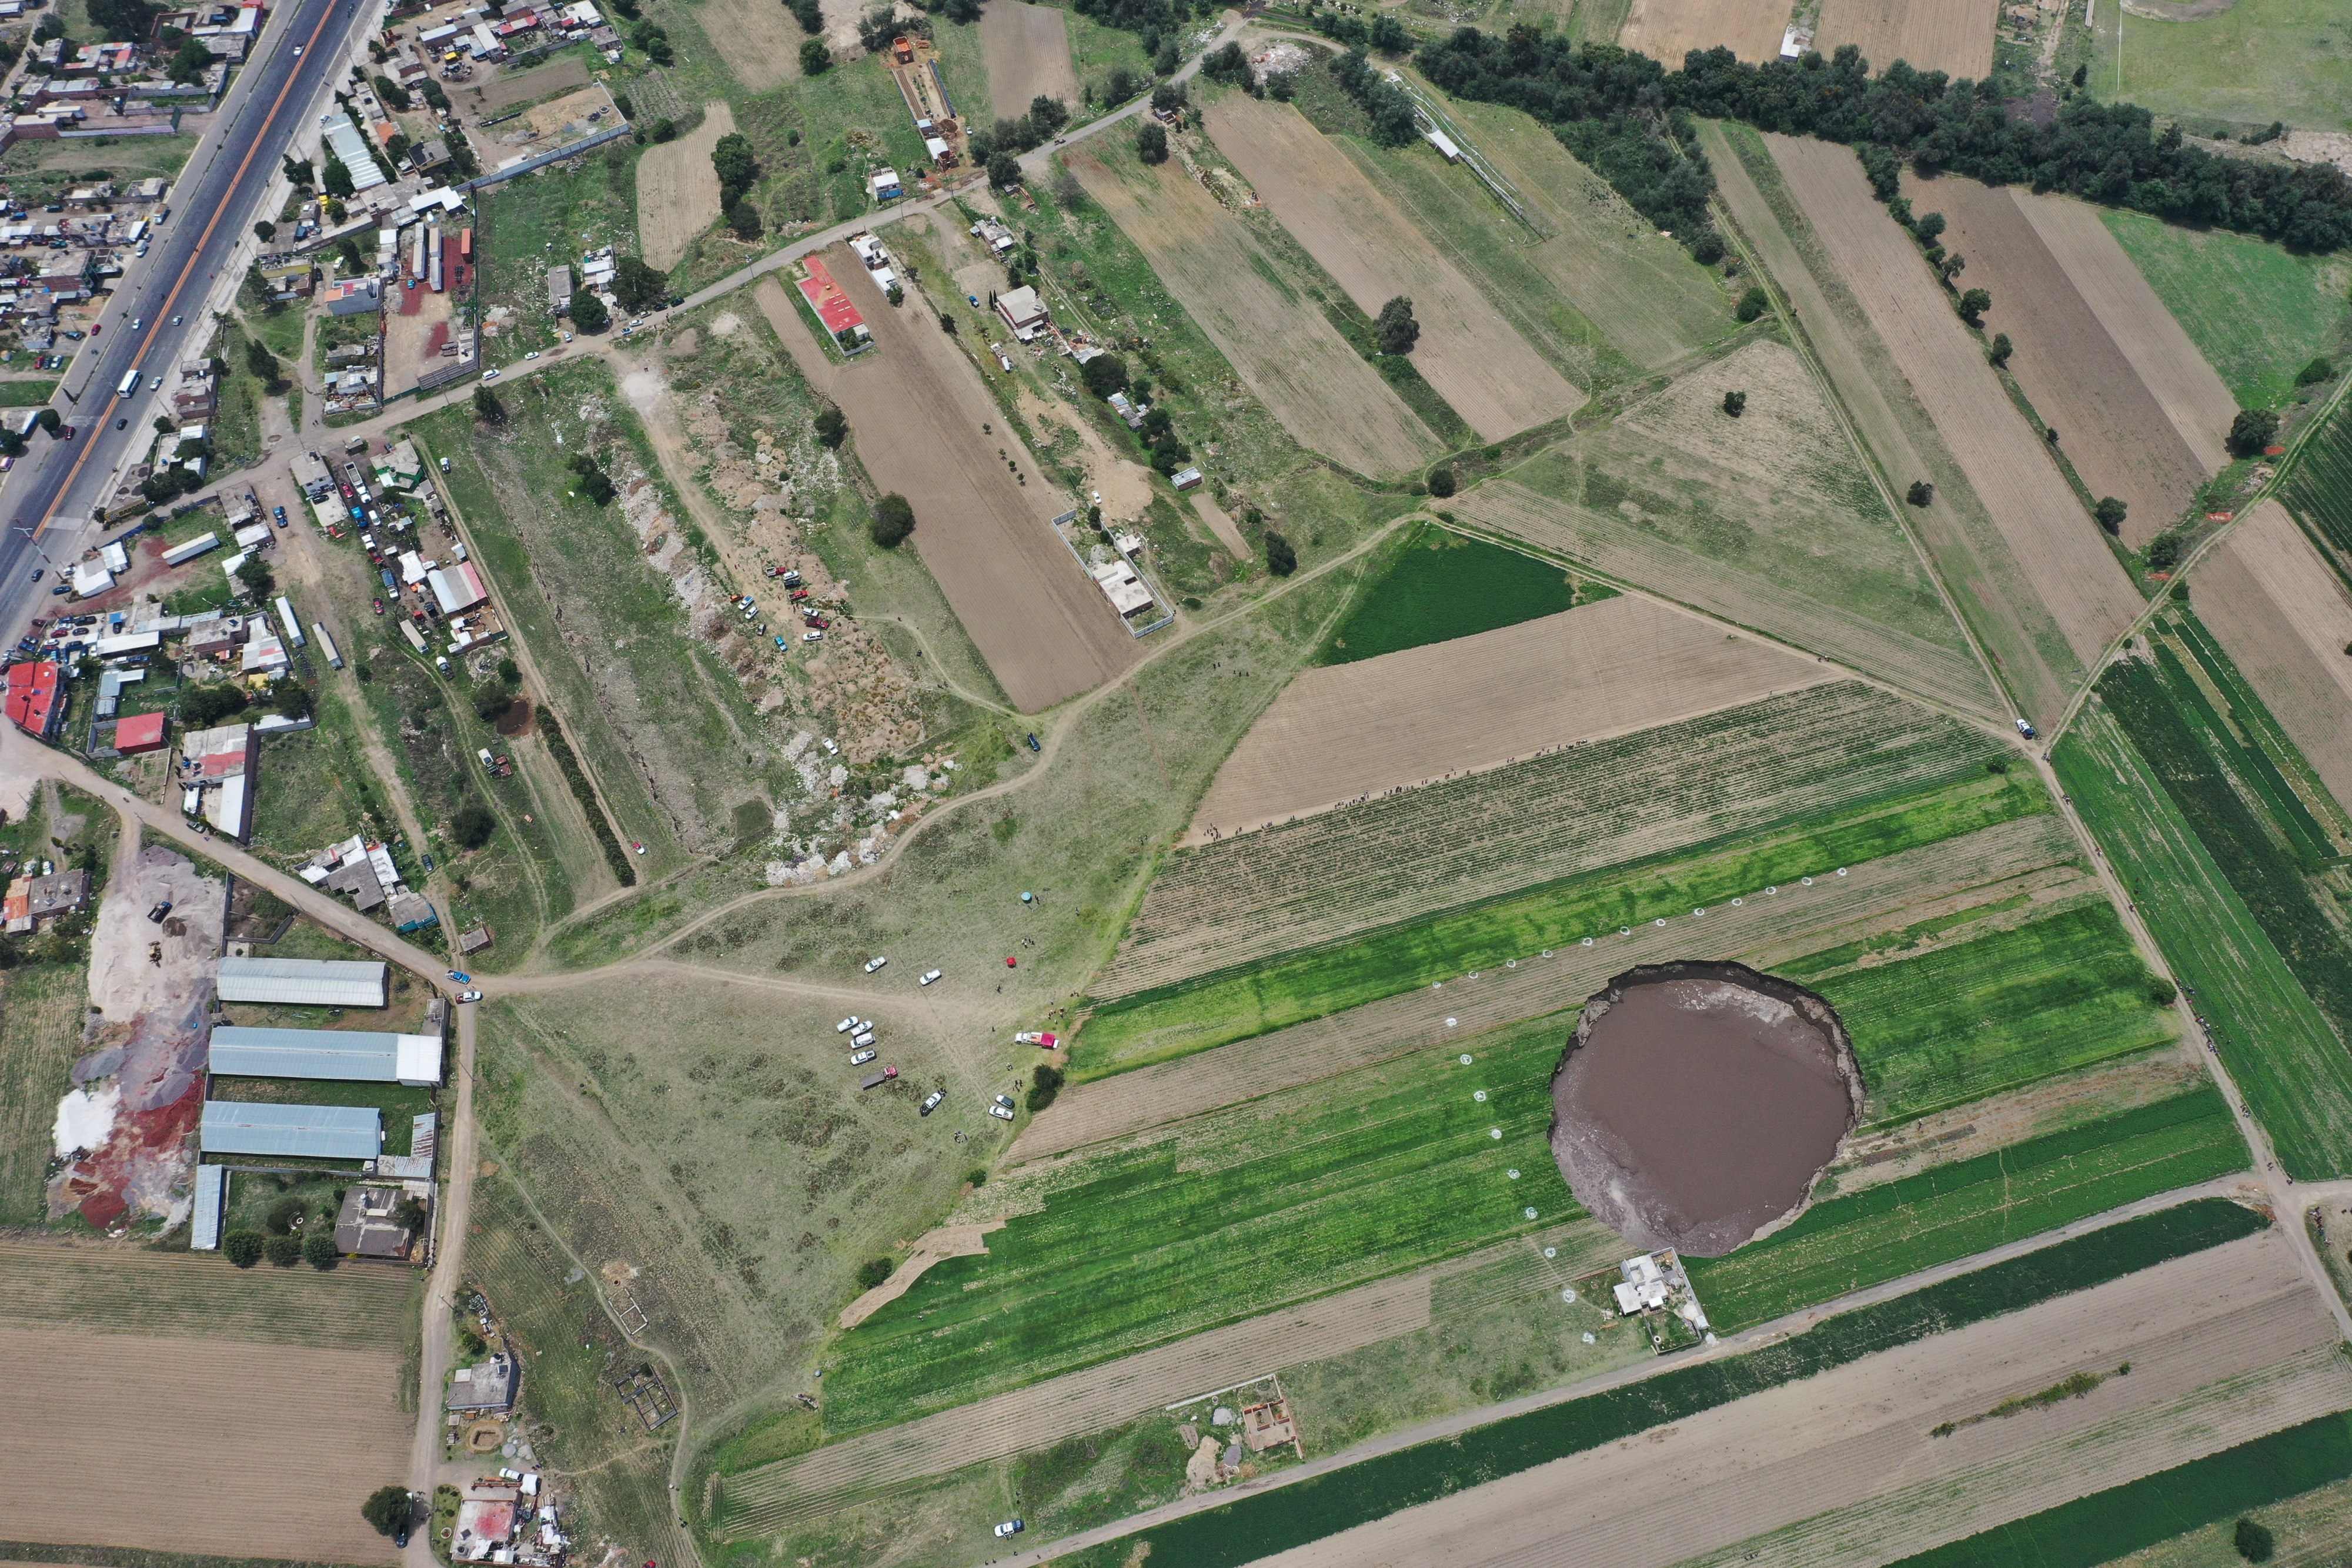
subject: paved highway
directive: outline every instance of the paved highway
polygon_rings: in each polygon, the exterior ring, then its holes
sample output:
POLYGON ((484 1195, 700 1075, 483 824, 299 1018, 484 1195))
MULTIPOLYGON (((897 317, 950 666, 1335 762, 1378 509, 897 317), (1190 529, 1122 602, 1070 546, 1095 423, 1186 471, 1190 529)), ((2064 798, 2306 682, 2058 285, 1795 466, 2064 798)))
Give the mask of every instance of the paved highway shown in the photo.
POLYGON ((152 439, 152 381, 204 348, 212 328, 206 307, 233 269, 241 272, 238 252, 260 210, 288 153, 343 60, 374 0, 289 0, 167 197, 171 215, 157 233, 146 259, 132 261, 107 304, 101 332, 84 342, 65 380, 59 411, 77 438, 59 442, 37 432, 0 497, 9 526, 0 537, 0 628, 13 640, 35 603, 47 603, 57 565, 69 565, 86 546, 87 522, 110 487, 112 474, 152 439), (147 372, 147 382, 127 402, 114 395, 124 374, 135 366, 147 372), (47 571, 39 585, 29 580, 36 568, 47 571))

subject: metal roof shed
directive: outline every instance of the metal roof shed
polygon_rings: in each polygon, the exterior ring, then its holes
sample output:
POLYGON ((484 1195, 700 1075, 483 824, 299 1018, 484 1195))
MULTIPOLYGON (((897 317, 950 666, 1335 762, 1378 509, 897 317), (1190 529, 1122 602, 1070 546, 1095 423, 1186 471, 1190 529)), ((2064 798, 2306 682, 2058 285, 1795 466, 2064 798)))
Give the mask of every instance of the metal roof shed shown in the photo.
POLYGON ((230 956, 220 959, 217 975, 217 992, 223 1001, 261 1004, 382 1008, 388 1006, 388 967, 382 961, 330 960, 230 956))
POLYGON ((202 1153, 357 1160, 374 1158, 382 1149, 381 1113, 375 1107, 329 1106, 207 1101, 203 1109, 200 1141, 202 1153))
POLYGON ((192 1220, 191 1247, 193 1250, 215 1250, 220 1244, 226 1191, 227 1168, 218 1166, 199 1166, 196 1174, 195 1196, 192 1220))
POLYGON ((209 1070, 216 1076, 307 1079, 392 1082, 420 1086, 436 1085, 441 1076, 442 1041, 439 1036, 325 1030, 289 1030, 221 1025, 212 1032, 209 1070))

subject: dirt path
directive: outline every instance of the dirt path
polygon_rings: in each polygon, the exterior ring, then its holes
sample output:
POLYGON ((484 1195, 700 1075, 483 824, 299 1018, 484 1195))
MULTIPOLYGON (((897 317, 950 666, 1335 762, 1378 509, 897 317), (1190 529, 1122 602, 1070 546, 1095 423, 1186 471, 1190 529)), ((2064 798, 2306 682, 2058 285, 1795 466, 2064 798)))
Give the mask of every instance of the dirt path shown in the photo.
POLYGON ((854 1329, 891 1301, 899 1298, 935 1264, 950 1258, 986 1254, 986 1236, 1003 1227, 1003 1219, 977 1224, 943 1226, 935 1228, 918 1240, 905 1260, 898 1263, 886 1281, 856 1298, 839 1314, 838 1326, 844 1330, 854 1329))

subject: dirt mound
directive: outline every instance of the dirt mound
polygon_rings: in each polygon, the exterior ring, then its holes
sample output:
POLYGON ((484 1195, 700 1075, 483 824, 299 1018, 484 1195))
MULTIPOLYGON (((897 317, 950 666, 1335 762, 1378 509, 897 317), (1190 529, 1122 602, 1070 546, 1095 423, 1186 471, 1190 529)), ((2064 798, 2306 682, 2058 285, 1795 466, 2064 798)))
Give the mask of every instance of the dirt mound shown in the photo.
POLYGON ((1865 1090, 1843 1027, 1826 1001, 1809 991, 1736 964, 1686 962, 1633 968, 1591 999, 1554 1080, 1554 1155, 1580 1203, 1640 1249, 1671 1247, 1694 1256, 1721 1256, 1797 1213, 1863 1110, 1865 1090))

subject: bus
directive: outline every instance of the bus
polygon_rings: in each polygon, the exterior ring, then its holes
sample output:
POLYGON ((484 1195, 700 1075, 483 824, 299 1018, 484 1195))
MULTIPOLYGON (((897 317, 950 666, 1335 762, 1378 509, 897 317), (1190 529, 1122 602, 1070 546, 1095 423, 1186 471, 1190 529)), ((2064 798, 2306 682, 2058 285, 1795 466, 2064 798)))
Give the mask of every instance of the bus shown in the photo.
POLYGON ((136 392, 142 380, 142 371, 135 368, 126 373, 118 388, 118 398, 127 399, 136 392))

